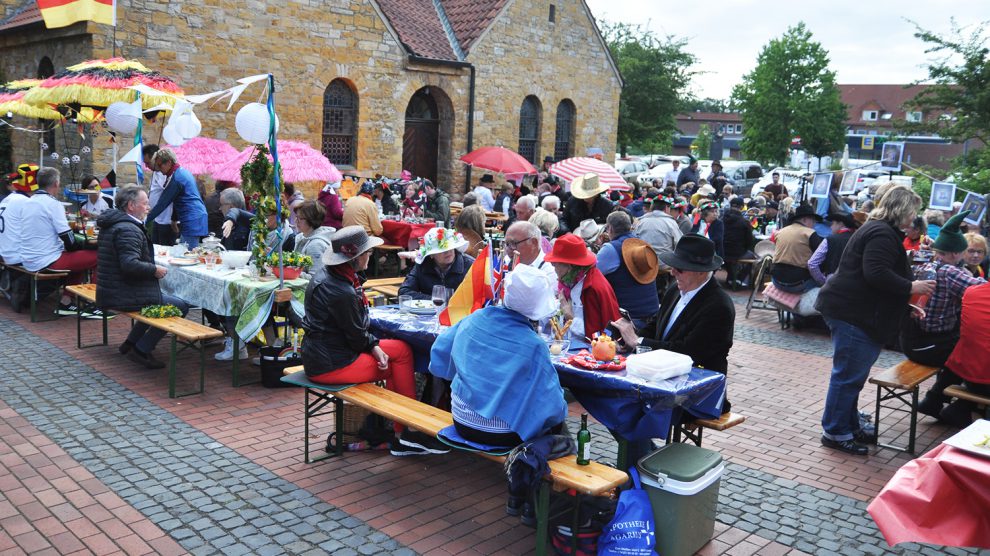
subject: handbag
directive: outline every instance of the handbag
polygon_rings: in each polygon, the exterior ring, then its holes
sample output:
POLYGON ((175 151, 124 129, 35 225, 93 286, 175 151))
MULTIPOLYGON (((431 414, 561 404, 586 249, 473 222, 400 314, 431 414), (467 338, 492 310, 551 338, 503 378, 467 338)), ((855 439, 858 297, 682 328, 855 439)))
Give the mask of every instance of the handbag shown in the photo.
POLYGON ((286 349, 275 347, 262 347, 260 350, 261 378, 262 385, 267 388, 278 388, 290 386, 294 386, 293 384, 285 383, 280 380, 283 374, 285 368, 302 364, 302 360, 298 353, 294 351, 290 351, 286 352, 286 349))
POLYGON ((633 467, 628 470, 634 486, 620 494, 614 518, 605 527, 598 541, 598 556, 652 556, 656 542, 654 516, 648 493, 642 488, 637 469, 633 467))

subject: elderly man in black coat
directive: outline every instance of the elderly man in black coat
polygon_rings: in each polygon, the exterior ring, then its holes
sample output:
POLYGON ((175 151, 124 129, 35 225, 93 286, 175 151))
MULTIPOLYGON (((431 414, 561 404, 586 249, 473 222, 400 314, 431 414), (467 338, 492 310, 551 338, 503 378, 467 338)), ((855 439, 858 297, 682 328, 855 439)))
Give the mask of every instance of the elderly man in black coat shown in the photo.
MULTIPOLYGON (((183 300, 160 292, 159 280, 167 274, 167 268, 155 264, 153 244, 145 232, 145 219, 150 210, 148 196, 144 189, 134 185, 127 185, 120 189, 115 196, 116 209, 107 210, 97 219, 100 230, 97 265, 99 278, 96 295, 97 305, 103 310, 136 311, 146 306, 163 304, 176 306, 184 317, 189 307, 183 300)), ((118 351, 129 359, 150 369, 163 368, 165 364, 153 357, 152 351, 166 332, 142 323, 136 323, 118 351)))
MULTIPOLYGON (((698 234, 686 234, 679 241, 674 251, 660 254, 661 261, 671 267, 676 283, 667 290, 662 299, 658 319, 637 333, 631 323, 624 319, 612 323, 620 332, 627 346, 645 345, 653 349, 663 349, 688 355, 692 358, 694 366, 726 374, 728 354, 733 342, 735 311, 733 302, 713 278, 713 274, 722 264, 722 259, 715 254, 714 242, 698 234)), ((730 411, 730 402, 726 399, 723 404, 723 412, 730 411)))

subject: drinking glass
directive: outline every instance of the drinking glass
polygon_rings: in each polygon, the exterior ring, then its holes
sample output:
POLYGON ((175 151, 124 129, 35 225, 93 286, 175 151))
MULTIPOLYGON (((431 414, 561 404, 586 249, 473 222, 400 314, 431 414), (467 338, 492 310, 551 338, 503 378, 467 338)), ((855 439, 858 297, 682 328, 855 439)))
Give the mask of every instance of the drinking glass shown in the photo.
POLYGON ((409 304, 412 300, 412 295, 398 295, 398 300, 400 312, 403 316, 408 316, 410 309, 409 304))
POLYGON ((436 324, 436 328, 438 331, 440 327, 439 316, 447 300, 447 288, 442 285, 435 285, 432 290, 432 301, 435 308, 436 324))

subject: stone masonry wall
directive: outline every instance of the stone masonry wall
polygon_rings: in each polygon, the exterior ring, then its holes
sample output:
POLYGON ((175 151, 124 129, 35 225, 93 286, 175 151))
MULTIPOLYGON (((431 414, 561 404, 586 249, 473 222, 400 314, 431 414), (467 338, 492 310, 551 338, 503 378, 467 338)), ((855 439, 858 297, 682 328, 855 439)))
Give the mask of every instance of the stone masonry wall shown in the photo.
POLYGON ((478 95, 474 146, 498 144, 518 150, 519 114, 525 96, 535 95, 543 105, 538 162, 554 152, 557 106, 563 99, 570 99, 576 108, 574 156, 584 156, 588 147, 603 148, 606 162, 614 159, 621 85, 598 38, 583 1, 578 0, 510 0, 507 9, 486 34, 482 35, 470 51, 468 60, 477 66, 478 89, 486 92, 478 95), (549 23, 549 6, 555 4, 555 23, 549 23))

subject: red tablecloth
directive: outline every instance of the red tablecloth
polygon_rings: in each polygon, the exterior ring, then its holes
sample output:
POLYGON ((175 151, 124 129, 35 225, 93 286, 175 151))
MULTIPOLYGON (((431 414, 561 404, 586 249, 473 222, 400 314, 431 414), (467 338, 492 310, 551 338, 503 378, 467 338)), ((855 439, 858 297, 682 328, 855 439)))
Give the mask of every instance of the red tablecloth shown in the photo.
POLYGON ((381 236, 387 245, 392 245, 399 246, 404 249, 415 248, 418 244, 419 239, 425 235, 429 229, 435 227, 436 223, 416 224, 412 224, 404 221, 382 220, 383 231, 381 236))
POLYGON ((917 542, 948 546, 990 548, 990 459, 970 454, 944 444, 924 455, 904 465, 893 477, 868 507, 868 511, 891 546, 904 542, 917 542))

